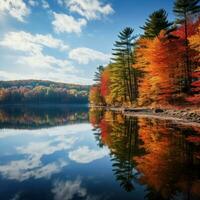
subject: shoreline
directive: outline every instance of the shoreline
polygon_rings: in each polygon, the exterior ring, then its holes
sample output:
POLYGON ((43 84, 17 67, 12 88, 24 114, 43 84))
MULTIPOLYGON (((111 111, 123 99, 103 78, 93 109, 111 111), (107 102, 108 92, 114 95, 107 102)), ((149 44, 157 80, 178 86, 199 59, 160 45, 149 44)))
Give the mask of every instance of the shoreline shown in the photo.
POLYGON ((145 108, 130 108, 118 107, 120 108, 114 107, 104 107, 108 110, 110 110, 116 112, 120 112, 125 115, 128 116, 139 116, 148 117, 159 118, 164 120, 170 120, 174 121, 178 123, 184 123, 200 126, 200 111, 193 110, 189 109, 183 109, 179 110, 171 109, 165 109, 159 108, 155 109, 145 108))

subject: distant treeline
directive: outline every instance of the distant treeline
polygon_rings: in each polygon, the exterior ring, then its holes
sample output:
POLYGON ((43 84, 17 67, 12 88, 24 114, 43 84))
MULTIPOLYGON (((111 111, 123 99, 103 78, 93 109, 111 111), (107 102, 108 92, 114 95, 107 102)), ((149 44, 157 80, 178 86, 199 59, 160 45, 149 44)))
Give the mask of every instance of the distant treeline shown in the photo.
POLYGON ((21 80, 19 81, 0 81, 0 104, 19 104, 24 103, 37 104, 48 103, 53 104, 51 103, 66 104, 84 104, 88 103, 88 98, 89 86, 87 86, 71 84, 60 83, 48 81, 32 80, 21 80))

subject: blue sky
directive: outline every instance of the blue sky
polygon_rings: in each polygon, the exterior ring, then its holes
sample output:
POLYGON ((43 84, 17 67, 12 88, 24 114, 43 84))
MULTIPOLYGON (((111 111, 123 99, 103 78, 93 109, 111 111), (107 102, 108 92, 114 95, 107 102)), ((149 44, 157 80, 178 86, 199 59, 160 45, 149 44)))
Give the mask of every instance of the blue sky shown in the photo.
POLYGON ((173 6, 173 0, 166 0, 162 1, 158 0, 0 0, 0 80, 33 79, 40 79, 65 82, 68 83, 91 84, 94 73, 98 65, 109 63, 113 43, 117 39, 117 35, 124 27, 129 26, 135 29, 135 34, 139 35, 142 31, 139 27, 143 25, 149 14, 158 9, 165 8, 169 15, 170 21, 174 18, 172 10, 173 6))

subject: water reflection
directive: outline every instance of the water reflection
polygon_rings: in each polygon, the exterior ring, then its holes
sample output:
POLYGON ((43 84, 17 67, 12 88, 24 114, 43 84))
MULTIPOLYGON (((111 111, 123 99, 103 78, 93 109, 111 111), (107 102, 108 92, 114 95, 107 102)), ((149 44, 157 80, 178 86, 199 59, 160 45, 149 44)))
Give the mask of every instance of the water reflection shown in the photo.
POLYGON ((200 199, 200 128, 174 124, 171 122, 163 120, 131 117, 129 118, 120 114, 109 112, 104 112, 101 110, 90 110, 90 122, 93 124, 95 137, 100 147, 108 146, 110 153, 113 173, 117 181, 124 190, 128 192, 134 191, 135 185, 139 184, 145 186, 145 199, 151 200, 152 199, 200 199))
POLYGON ((44 178, 51 178, 52 175, 60 172, 64 167, 68 165, 68 160, 64 157, 57 156, 52 159, 51 158, 54 154, 63 152, 67 152, 71 153, 72 149, 78 149, 77 143, 84 138, 82 134, 86 131, 90 129, 90 126, 83 124, 77 128, 74 124, 67 127, 57 127, 50 130, 48 129, 44 129, 39 133, 36 131, 26 132, 28 131, 20 131, 20 134, 14 130, 7 130, 5 134, 3 133, 6 131, 2 131, 1 137, 1 144, 5 141, 14 140, 14 145, 13 142, 6 145, 6 148, 10 148, 9 150, 3 148, 4 146, 2 146, 1 151, 0 173, 2 177, 6 178, 8 180, 15 180, 21 182, 27 180, 31 178, 37 179, 44 178), (9 160, 10 155, 14 156, 9 160), (6 162, 2 162, 5 160, 6 162))
POLYGON ((39 106, 30 105, 22 106, 13 106, 7 105, 9 106, 0 106, 0 128, 5 128, 28 129, 35 129, 51 127, 61 125, 63 125, 75 123, 80 123, 87 122, 88 120, 88 108, 87 106, 67 105, 61 105, 39 106))
POLYGON ((102 163, 107 155, 107 149, 100 149, 96 146, 94 138, 91 131, 91 125, 88 123, 81 123, 55 127, 31 130, 23 129, 0 129, 0 199, 7 200, 15 199, 20 200, 44 200, 83 199, 97 199, 89 187, 91 184, 90 180, 93 176, 98 179, 99 167, 94 168, 96 162, 102 163))
POLYGON ((73 181, 65 181, 67 182, 60 181, 56 181, 54 184, 54 188, 53 186, 52 191, 55 196, 55 200, 69 200, 74 198, 74 196, 77 196, 81 198, 85 198, 87 195, 87 190, 81 186, 82 182, 81 182, 80 178, 73 181))
POLYGON ((131 199, 141 200, 145 199, 150 200, 170 200, 174 199, 179 200, 188 199, 195 200, 200 199, 200 142, 200 131, 198 127, 180 126, 167 121, 143 118, 129 118, 118 113, 106 112, 102 110, 92 110, 88 113, 87 108, 77 107, 19 107, 11 107, 1 108, 0 133, 0 199, 5 200, 76 200, 84 199, 89 200, 133 200, 131 199))

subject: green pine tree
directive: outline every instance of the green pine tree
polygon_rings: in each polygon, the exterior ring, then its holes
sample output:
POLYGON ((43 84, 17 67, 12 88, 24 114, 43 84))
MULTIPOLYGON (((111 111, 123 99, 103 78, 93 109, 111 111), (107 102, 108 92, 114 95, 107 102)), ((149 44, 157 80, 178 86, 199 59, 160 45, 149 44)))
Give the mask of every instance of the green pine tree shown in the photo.
POLYGON ((146 21, 144 26, 142 27, 141 27, 144 31, 144 33, 143 37, 152 38, 158 36, 161 30, 169 30, 172 25, 167 19, 168 16, 165 10, 163 8, 152 13, 146 21))
POLYGON ((97 71, 95 73, 94 80, 98 86, 101 82, 101 75, 104 70, 104 67, 100 65, 100 66, 97 67, 97 71))
POLYGON ((111 66, 111 89, 113 94, 117 99, 119 96, 123 97, 123 101, 127 100, 132 103, 132 102, 136 100, 137 94, 137 73, 135 69, 133 68, 134 60, 133 53, 134 43, 134 39, 136 38, 133 34, 133 29, 128 27, 121 32, 120 32, 118 36, 119 40, 115 42, 113 52, 113 58, 112 60, 113 62, 111 66))

